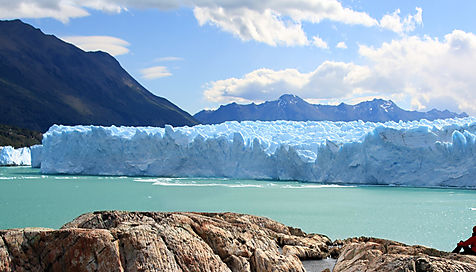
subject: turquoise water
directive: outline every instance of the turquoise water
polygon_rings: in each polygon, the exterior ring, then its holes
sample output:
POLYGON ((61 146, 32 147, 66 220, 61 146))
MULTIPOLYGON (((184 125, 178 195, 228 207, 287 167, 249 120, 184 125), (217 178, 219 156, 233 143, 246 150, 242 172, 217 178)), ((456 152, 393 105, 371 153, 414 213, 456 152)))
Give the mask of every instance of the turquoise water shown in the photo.
POLYGON ((472 226, 476 224, 476 190, 407 188, 403 187, 340 186, 326 186, 294 182, 279 182, 247 180, 146 178, 42 175, 39 170, 26 167, 0 167, 0 229, 25 227, 29 226, 57 228, 83 213, 97 210, 184 211, 231 212, 246 213, 268 217, 288 225, 301 228, 305 231, 325 234, 333 239, 357 236, 370 236, 396 240, 410 244, 420 244, 444 250, 451 250, 456 242, 470 236, 472 226))

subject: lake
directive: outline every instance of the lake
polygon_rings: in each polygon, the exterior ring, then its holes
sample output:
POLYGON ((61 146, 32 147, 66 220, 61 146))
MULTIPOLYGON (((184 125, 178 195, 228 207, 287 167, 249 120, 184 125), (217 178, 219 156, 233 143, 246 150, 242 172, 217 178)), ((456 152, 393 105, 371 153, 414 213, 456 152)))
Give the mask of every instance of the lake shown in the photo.
POLYGON ((389 239, 411 244, 420 244, 447 251, 452 250, 457 242, 470 236, 472 227, 476 224, 476 190, 467 190, 448 188, 437 189, 381 186, 351 186, 323 185, 312 183, 251 180, 168 178, 53 175, 41 175, 40 170, 27 167, 0 167, 0 229, 28 227, 41 227, 58 228, 83 213, 100 210, 233 212, 265 216, 291 226, 298 227, 307 232, 326 234, 332 239, 336 239, 357 236, 370 236, 389 239))

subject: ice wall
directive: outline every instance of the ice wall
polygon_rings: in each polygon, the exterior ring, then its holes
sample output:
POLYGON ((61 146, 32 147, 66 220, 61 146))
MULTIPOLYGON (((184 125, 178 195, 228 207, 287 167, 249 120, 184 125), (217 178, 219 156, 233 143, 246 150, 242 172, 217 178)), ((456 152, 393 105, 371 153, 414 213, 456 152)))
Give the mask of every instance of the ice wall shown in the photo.
POLYGON ((228 122, 216 125, 205 125, 175 128, 168 126, 164 128, 105 127, 87 126, 54 126, 44 135, 41 167, 42 173, 60 173, 106 175, 193 177, 220 177, 312 181, 328 183, 392 184, 399 185, 476 187, 476 160, 473 156, 476 151, 476 118, 468 118, 425 121, 375 123, 358 121, 350 122, 296 122, 290 121, 258 122, 228 122))
POLYGON ((30 149, 28 147, 16 149, 10 146, 2 146, 4 147, 0 147, 0 166, 17 166, 30 165, 31 163, 30 149))
POLYGON ((34 168, 40 168, 41 164, 42 154, 42 150, 43 146, 41 145, 35 145, 30 147, 31 157, 31 167, 34 168))

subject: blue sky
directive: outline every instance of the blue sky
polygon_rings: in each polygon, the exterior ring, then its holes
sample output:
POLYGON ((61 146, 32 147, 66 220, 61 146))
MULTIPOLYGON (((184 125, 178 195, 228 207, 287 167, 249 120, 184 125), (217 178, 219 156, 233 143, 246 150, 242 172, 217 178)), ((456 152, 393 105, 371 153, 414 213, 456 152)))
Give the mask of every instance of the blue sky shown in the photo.
POLYGON ((377 97, 391 99, 406 109, 429 110, 436 107, 476 115, 476 44, 474 12, 476 5, 474 1, 402 1, 272 0, 254 1, 223 0, 219 1, 197 0, 172 1, 164 0, 22 0, 14 1, 0 0, 0 17, 4 19, 20 18, 49 34, 53 34, 86 50, 102 50, 113 54, 127 71, 151 92, 168 99, 191 114, 205 108, 215 108, 221 104, 235 101, 240 103, 259 102, 276 99, 283 93, 294 93, 313 103, 355 103, 377 97))

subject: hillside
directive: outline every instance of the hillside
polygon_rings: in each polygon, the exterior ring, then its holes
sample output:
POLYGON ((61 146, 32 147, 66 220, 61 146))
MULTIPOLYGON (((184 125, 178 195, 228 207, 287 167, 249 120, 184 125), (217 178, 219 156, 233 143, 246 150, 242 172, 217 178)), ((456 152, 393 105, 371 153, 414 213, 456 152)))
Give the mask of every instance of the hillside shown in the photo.
POLYGON ((371 101, 362 102, 355 105, 350 105, 343 103, 336 106, 328 105, 311 104, 294 95, 286 94, 281 96, 278 100, 268 101, 261 104, 254 104, 242 105, 235 103, 221 106, 216 110, 203 110, 194 115, 196 119, 205 124, 215 124, 227 121, 243 121, 247 120, 254 121, 258 120, 265 121, 285 120, 298 121, 348 121, 359 120, 376 122, 395 121, 408 121, 424 119, 432 120, 459 117, 466 117, 467 113, 457 114, 447 110, 441 111, 434 109, 427 112, 407 111, 402 109, 390 100, 375 99, 371 101))
POLYGON ((53 124, 77 125, 81 124, 146 126, 163 126, 168 123, 175 126, 192 125, 197 123, 193 117, 164 98, 153 95, 129 75, 120 65, 116 59, 104 52, 86 52, 51 35, 46 35, 39 30, 18 20, 12 21, 0 21, 0 123, 36 130, 44 132, 53 124))
POLYGON ((41 144, 42 136, 40 132, 27 129, 23 129, 11 126, 3 125, 0 124, 0 146, 12 146, 16 148, 22 147, 33 146, 31 145, 41 144))

